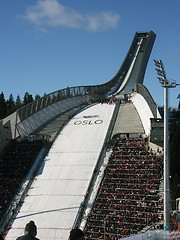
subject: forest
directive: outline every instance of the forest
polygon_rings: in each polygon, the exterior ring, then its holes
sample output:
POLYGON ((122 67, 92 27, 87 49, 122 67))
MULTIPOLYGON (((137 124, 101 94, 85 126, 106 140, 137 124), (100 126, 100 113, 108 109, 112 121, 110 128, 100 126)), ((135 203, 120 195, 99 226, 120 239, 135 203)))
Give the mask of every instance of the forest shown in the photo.
MULTIPOLYGON (((180 133, 180 109, 169 109, 169 117, 170 115, 169 124, 169 148, 170 170, 170 190, 172 202, 173 207, 175 207, 175 199, 179 197, 180 197, 180 143, 179 139, 180 133)), ((17 96, 15 101, 12 94, 10 94, 9 98, 6 100, 4 96, 3 91, 0 95, 0 119, 2 119, 6 117, 11 114, 18 109, 28 104, 41 97, 39 94, 36 94, 34 98, 33 97, 31 93, 30 95, 27 91, 24 95, 23 100, 21 100, 19 95, 17 96)), ((159 111, 163 119, 163 107, 159 107, 159 111)))
POLYGON ((36 94, 34 98, 33 97, 31 93, 30 95, 27 91, 24 95, 23 99, 22 101, 19 95, 18 95, 15 100, 12 94, 11 93, 9 97, 6 101, 3 91, 0 95, 0 119, 2 119, 8 116, 14 112, 18 109, 30 103, 39 98, 40 98, 40 95, 36 94))

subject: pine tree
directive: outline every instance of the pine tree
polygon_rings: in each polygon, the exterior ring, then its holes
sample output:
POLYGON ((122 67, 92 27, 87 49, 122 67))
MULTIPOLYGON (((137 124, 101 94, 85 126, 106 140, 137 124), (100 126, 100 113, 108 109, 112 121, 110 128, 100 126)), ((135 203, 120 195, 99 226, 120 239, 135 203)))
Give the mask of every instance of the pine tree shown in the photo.
POLYGON ((14 95, 10 94, 9 99, 8 101, 7 99, 7 115, 9 115, 13 113, 16 109, 16 108, 13 96, 14 95))
POLYGON ((16 104, 16 110, 22 107, 22 102, 19 95, 18 95, 16 99, 15 106, 16 104))
POLYGON ((34 101, 33 98, 32 94, 29 94, 27 91, 24 96, 23 106, 24 105, 26 105, 34 101))
POLYGON ((38 94, 35 95, 35 100, 39 99, 40 98, 42 97, 38 94))
POLYGON ((2 92, 0 95, 0 119, 2 119, 6 117, 7 115, 7 105, 4 97, 4 93, 2 92))

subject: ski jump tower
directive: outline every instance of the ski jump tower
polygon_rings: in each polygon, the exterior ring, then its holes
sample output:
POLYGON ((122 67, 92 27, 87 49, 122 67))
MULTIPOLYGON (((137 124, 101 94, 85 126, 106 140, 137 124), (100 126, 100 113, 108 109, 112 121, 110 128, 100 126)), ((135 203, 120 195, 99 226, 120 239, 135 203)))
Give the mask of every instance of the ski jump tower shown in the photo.
POLYGON ((154 32, 151 31, 147 32, 136 32, 133 40, 125 59, 117 73, 110 81, 100 85, 71 87, 59 90, 46 95, 19 109, 14 113, 1 121, 0 125, 2 132, 1 142, 3 147, 5 142, 9 140, 20 136, 22 137, 37 133, 46 123, 72 109, 89 104, 89 102, 102 100, 114 96, 118 98, 125 98, 135 92, 141 94, 146 101, 152 113, 151 118, 158 118, 156 105, 149 92, 143 84, 145 72, 150 55, 156 36, 154 32))

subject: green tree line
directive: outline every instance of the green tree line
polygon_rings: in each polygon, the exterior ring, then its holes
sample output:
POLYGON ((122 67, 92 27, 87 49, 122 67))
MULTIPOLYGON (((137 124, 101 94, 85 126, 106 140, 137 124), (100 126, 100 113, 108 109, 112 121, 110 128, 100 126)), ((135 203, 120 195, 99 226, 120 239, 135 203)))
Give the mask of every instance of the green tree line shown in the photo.
POLYGON ((23 99, 21 100, 20 96, 18 95, 15 100, 12 94, 11 93, 9 97, 6 101, 3 91, 0 95, 0 119, 2 119, 8 116, 14 112, 18 109, 30 103, 39 98, 40 98, 40 95, 38 94, 37 93, 33 99, 33 95, 27 92, 24 95, 23 99))
POLYGON ((174 110, 172 113, 171 111, 172 117, 170 120, 170 146, 169 144, 170 150, 169 154, 170 156, 170 185, 171 199, 174 200, 173 204, 175 208, 175 199, 180 197, 180 110, 174 110))
MULTIPOLYGON (((173 209, 175 209, 176 206, 174 205, 176 204, 175 200, 180 197, 180 140, 179 142, 180 136, 180 109, 176 109, 170 108, 169 111, 169 152, 170 172, 170 189, 171 201, 173 209)), ((158 109, 163 119, 164 115, 164 111, 163 107, 159 107, 158 109)))

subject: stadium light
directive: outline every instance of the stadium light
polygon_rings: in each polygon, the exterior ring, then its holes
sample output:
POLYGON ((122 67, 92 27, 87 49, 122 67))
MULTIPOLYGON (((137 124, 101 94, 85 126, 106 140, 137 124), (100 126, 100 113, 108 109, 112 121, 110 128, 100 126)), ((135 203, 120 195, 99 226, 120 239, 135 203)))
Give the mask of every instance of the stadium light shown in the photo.
POLYGON ((161 85, 164 89, 164 144, 163 148, 164 146, 163 152, 164 150, 164 228, 165 230, 169 230, 170 220, 170 196, 169 191, 170 193, 169 186, 169 151, 168 132, 168 119, 169 121, 168 112, 168 89, 170 88, 174 88, 178 85, 180 85, 180 84, 176 84, 176 81, 170 81, 167 79, 163 64, 164 63, 160 60, 154 60, 155 66, 158 67, 154 69, 157 71, 158 77, 157 77, 161 85))

